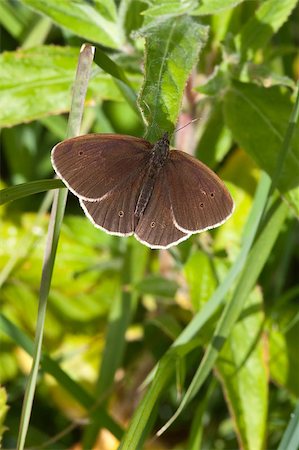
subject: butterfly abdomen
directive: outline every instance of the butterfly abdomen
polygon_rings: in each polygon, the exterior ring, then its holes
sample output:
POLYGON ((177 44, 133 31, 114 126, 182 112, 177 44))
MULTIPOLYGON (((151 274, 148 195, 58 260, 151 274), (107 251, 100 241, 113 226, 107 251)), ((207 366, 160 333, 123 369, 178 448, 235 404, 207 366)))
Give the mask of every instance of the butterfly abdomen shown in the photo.
POLYGON ((152 152, 149 168, 145 176, 144 182, 136 204, 135 212, 134 213, 135 217, 140 218, 144 212, 149 202, 154 188, 155 182, 157 178, 160 171, 165 164, 169 154, 169 143, 167 133, 154 145, 152 152))

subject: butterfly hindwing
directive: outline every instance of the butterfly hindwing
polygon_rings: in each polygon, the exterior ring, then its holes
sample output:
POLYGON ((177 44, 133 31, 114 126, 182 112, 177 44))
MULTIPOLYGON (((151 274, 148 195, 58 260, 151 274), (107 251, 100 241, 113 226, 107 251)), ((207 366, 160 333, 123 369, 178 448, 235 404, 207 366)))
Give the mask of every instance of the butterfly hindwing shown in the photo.
POLYGON ((137 200, 143 181, 146 168, 141 168, 137 174, 133 173, 130 178, 126 179, 123 183, 119 184, 107 194, 100 201, 87 201, 80 198, 80 203, 85 213, 95 226, 104 230, 112 234, 127 236, 133 234, 136 224, 134 213, 137 200))
POLYGON ((175 222, 177 227, 184 232, 194 233, 218 226, 226 220, 232 213, 234 204, 232 199, 227 189, 224 184, 212 170, 193 157, 179 150, 171 150, 170 154, 165 166, 167 181, 173 216, 175 222))
POLYGON ((151 197, 147 206, 137 225, 135 232, 135 237, 144 244, 152 248, 166 248, 182 241, 188 238, 190 235, 178 230, 173 221, 171 205, 165 178, 166 174, 164 168, 162 168, 157 179, 156 179, 153 191, 151 197))

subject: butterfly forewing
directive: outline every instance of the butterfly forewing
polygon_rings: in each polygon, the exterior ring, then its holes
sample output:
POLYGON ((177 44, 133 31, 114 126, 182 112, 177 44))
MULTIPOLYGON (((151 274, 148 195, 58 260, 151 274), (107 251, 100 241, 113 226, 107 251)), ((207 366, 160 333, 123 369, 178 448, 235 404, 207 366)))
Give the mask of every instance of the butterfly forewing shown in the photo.
POLYGON ((166 175, 164 167, 159 174, 159 176, 156 180, 154 188, 149 202, 144 212, 139 221, 135 231, 135 236, 139 241, 152 248, 165 248, 178 243, 188 238, 190 235, 178 230, 175 224, 174 225, 170 200, 166 183, 166 175))
POLYGON ((166 166, 167 181, 172 210, 174 222, 179 229, 187 233, 193 233, 216 227, 225 221, 232 214, 234 203, 228 191, 223 182, 219 179, 215 173, 202 163, 189 155, 178 150, 172 150, 167 161, 166 166))
POLYGON ((130 136, 110 134, 91 134, 66 140, 56 145, 52 151, 52 163, 56 172, 63 180, 74 194, 86 200, 94 200, 99 199, 109 192, 128 178, 134 173, 138 174, 141 168, 147 165, 150 157, 152 145, 147 141, 143 139, 130 136))

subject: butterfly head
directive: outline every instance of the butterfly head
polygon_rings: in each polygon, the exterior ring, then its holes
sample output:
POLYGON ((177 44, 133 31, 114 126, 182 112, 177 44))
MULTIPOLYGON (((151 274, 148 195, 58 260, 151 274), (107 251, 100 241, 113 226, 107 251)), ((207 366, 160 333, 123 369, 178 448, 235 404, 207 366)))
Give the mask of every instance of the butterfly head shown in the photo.
POLYGON ((169 139, 169 135, 168 132, 165 132, 160 140, 161 141, 165 144, 166 147, 168 144, 168 147, 170 143, 169 139))

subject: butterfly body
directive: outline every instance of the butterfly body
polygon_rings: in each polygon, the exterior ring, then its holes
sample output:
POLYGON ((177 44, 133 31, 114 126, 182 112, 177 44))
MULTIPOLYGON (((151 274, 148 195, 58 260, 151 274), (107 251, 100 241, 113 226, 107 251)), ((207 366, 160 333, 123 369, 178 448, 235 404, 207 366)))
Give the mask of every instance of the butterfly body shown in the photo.
POLYGON ((221 225, 233 212, 233 201, 223 182, 204 164, 182 151, 169 149, 168 136, 166 132, 159 141, 154 145, 143 139, 130 136, 107 134, 92 134, 70 139, 57 144, 52 151, 52 163, 56 172, 74 194, 79 197, 82 208, 93 224, 109 233, 123 236, 134 235, 139 241, 152 248, 167 248, 186 239, 192 234, 221 225))
POLYGON ((169 154, 169 146, 168 133, 165 133, 161 139, 155 144, 151 152, 151 156, 148 169, 139 195, 134 213, 135 217, 138 219, 141 217, 145 210, 152 194, 156 180, 159 175, 160 171, 165 164, 169 154))

